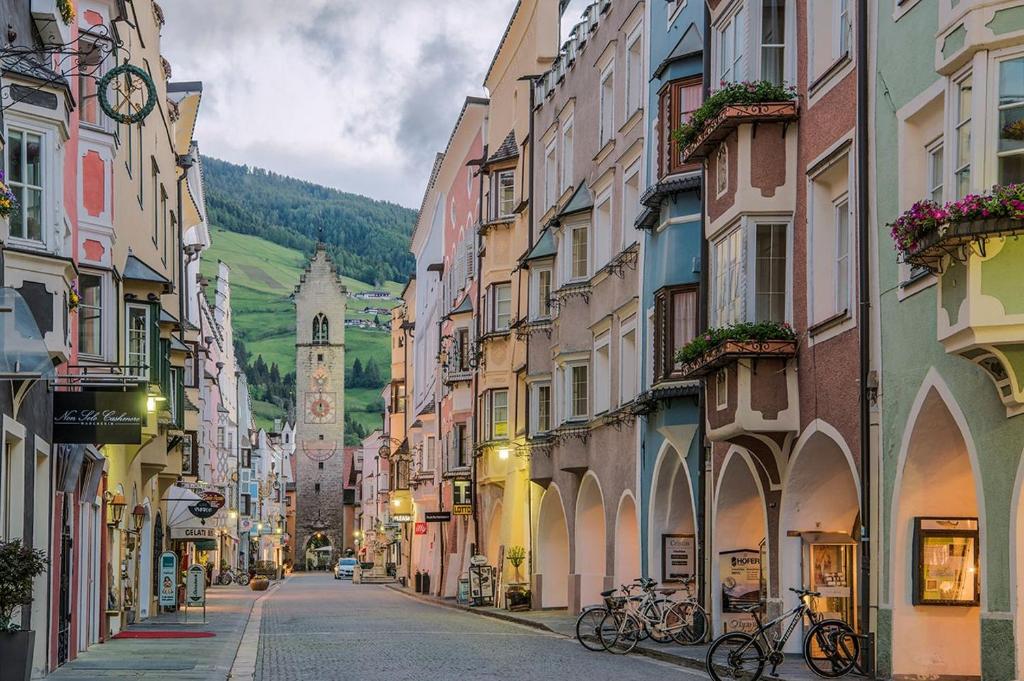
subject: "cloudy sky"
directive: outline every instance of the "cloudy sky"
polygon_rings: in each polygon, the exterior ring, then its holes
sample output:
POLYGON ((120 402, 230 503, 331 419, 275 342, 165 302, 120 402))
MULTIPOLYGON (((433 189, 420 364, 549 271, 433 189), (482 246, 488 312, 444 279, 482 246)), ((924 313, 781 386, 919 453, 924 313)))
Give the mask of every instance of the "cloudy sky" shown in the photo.
POLYGON ((257 166, 350 191, 418 208, 434 153, 442 150, 465 95, 485 95, 481 82, 516 0, 287 0, 171 0, 162 3, 167 21, 163 36, 163 53, 171 62, 175 80, 203 80, 205 92, 196 136, 205 154, 257 166))
MULTIPOLYGON (((204 96, 196 135, 203 153, 418 208, 435 152, 442 151, 465 95, 485 95, 481 82, 516 0, 168 0, 162 3, 166 18, 162 50, 171 63, 175 80, 203 80, 204 96)), ((564 24, 578 17, 586 0, 572 0, 564 24)))

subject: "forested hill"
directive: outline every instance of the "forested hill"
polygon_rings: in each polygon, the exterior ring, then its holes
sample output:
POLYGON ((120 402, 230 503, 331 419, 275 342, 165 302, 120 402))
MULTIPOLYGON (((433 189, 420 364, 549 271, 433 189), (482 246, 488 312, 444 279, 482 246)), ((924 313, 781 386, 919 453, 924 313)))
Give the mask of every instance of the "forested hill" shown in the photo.
POLYGON ((388 281, 404 282, 415 268, 409 244, 417 212, 392 203, 380 201, 284 176, 262 169, 235 164, 204 156, 203 167, 209 223, 233 232, 255 235, 279 245, 307 253, 311 253, 322 227, 323 238, 342 274, 372 284, 388 281))

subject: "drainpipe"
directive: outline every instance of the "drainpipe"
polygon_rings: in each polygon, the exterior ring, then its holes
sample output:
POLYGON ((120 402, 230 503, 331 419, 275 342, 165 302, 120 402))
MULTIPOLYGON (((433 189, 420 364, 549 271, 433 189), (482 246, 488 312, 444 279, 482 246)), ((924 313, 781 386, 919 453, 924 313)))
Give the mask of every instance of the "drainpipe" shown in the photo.
MULTIPOLYGON (((478 342, 481 335, 481 308, 483 281, 482 266, 483 237, 478 233, 476 239, 476 298, 474 320, 476 331, 474 340, 478 342)), ((472 513, 474 540, 474 549, 476 553, 480 552, 479 508, 478 487, 478 466, 477 457, 474 451, 471 455, 471 479, 472 513)), ((474 368, 472 381, 473 417, 471 425, 471 431, 474 450, 478 440, 479 402, 479 365, 474 368)), ((478 173, 479 180, 478 195, 478 224, 482 225, 484 217, 484 175, 483 164, 488 156, 488 147, 485 143, 478 173)))
POLYGON ((863 660, 866 668, 863 672, 872 675, 874 666, 873 640, 870 633, 871 595, 871 502, 872 498, 871 477, 870 411, 871 397, 868 389, 871 368, 870 337, 870 247, 871 241, 869 211, 869 146, 868 137, 869 115, 869 11, 867 2, 858 2, 856 46, 857 74, 856 146, 857 164, 858 256, 859 260, 858 275, 859 377, 859 418, 861 501, 861 535, 860 576, 858 593, 859 603, 860 633, 865 636, 863 660))
MULTIPOLYGON (((708 569, 712 557, 708 554, 713 544, 711 538, 712 529, 709 515, 705 512, 708 499, 707 491, 711 481, 707 473, 710 446, 706 442, 706 389, 698 391, 698 425, 697 434, 699 449, 699 464, 698 478, 701 482, 698 487, 697 528, 702 546, 703 565, 697 585, 698 597, 710 613, 711 607, 710 590, 708 586, 708 569)), ((709 289, 708 265, 709 261, 709 246, 704 234, 704 221, 707 205, 704 177, 702 172, 700 195, 701 199, 700 270, 698 302, 698 327, 700 331, 707 330, 709 323, 708 299, 709 289)), ((702 87, 704 100, 708 97, 710 90, 711 57, 710 50, 705 48, 702 55, 703 62, 702 87)), ((710 11, 706 3, 703 12, 703 25, 707 36, 707 29, 710 25, 710 11)))

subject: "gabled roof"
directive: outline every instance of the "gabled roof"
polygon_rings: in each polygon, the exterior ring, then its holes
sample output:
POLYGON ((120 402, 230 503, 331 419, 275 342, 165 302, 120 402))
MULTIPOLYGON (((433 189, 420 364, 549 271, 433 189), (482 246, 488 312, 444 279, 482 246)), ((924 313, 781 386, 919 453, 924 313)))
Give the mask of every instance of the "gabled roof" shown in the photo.
POLYGON ((550 229, 545 229, 541 234, 531 251, 521 260, 526 262, 555 256, 557 251, 555 245, 553 236, 550 229))
POLYGON ((692 22, 668 56, 660 63, 653 73, 653 78, 659 79, 667 68, 672 64, 685 58, 691 56, 701 53, 703 50, 703 39, 696 24, 692 22))
POLYGON ((123 273, 123 278, 127 280, 141 281, 145 281, 162 284, 167 292, 170 290, 170 281, 160 273, 130 252, 127 257, 123 273))
POLYGON ((593 197, 585 180, 577 188, 570 199, 558 214, 559 217, 589 210, 593 208, 593 197))
POLYGON ((508 134, 500 146, 487 160, 488 165, 501 161, 518 157, 519 153, 514 128, 508 134))

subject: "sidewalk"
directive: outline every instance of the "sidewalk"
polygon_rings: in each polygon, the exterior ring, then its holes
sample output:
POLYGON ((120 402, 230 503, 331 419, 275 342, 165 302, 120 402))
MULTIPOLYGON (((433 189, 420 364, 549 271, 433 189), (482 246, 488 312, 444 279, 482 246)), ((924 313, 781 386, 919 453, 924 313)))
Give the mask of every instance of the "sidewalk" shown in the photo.
MULTIPOLYGON (((412 589, 390 584, 390 588, 412 597, 444 607, 454 608, 475 614, 503 620, 543 630, 574 639, 576 616, 563 609, 515 612, 493 607, 473 607, 457 603, 454 599, 445 599, 415 593, 412 589)), ((657 644, 648 639, 637 644, 632 653, 642 655, 684 667, 704 671, 708 645, 682 646, 674 644, 657 644)), ((801 655, 787 655, 785 661, 779 668, 779 674, 776 678, 782 681, 810 681, 820 679, 807 668, 801 655)), ((769 666, 765 671, 766 677, 770 671, 769 666)), ((851 678, 864 678, 852 675, 851 678)))
POLYGON ((272 593, 280 582, 272 582, 271 588, 264 592, 253 592, 246 586, 216 586, 207 591, 207 617, 204 625, 201 610, 190 609, 186 625, 183 613, 164 613, 127 628, 128 632, 181 632, 214 634, 203 638, 135 638, 113 639, 101 644, 95 644, 77 658, 56 670, 46 678, 58 681, 84 681, 134 679, 149 681, 224 681, 228 676, 255 601, 264 594, 272 593))

